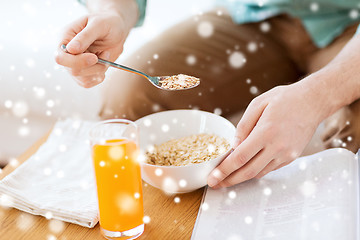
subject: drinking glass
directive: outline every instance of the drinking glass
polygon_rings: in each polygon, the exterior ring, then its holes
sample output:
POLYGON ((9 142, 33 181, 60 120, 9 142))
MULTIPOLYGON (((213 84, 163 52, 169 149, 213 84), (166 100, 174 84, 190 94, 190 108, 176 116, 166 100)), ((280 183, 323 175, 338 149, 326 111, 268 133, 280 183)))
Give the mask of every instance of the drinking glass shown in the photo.
POLYGON ((90 139, 92 150, 92 156, 96 182, 101 231, 104 237, 108 239, 134 239, 140 236, 144 232, 143 214, 143 204, 142 185, 140 168, 140 164, 138 160, 138 129, 135 123, 129 120, 118 119, 104 121, 97 124, 90 130, 90 139))

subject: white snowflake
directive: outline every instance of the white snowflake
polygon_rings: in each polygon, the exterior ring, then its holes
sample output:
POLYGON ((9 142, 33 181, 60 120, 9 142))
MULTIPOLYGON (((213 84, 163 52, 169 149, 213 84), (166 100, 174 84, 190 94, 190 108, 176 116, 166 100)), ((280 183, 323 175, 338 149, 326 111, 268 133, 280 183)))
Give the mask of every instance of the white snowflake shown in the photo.
POLYGON ((306 197, 312 196, 316 191, 316 184, 313 182, 309 180, 307 181, 305 181, 300 188, 302 194, 306 197))
POLYGON ((26 126, 21 126, 18 130, 18 134, 22 137, 28 136, 30 132, 30 128, 26 126))
POLYGON ((137 202, 134 197, 135 196, 125 193, 121 193, 117 196, 116 200, 117 200, 118 211, 119 211, 126 214, 130 214, 134 212, 136 210, 137 206, 137 202))
POLYGON ((237 195, 235 191, 231 190, 233 191, 231 191, 228 193, 228 197, 231 199, 235 199, 237 195))
POLYGON ((63 132, 61 128, 55 128, 54 130, 54 134, 57 136, 61 136, 63 132))
POLYGON ((144 216, 143 218, 143 222, 146 224, 150 223, 151 218, 148 216, 144 216))
POLYGON ((165 124, 164 123, 161 127, 162 131, 164 132, 168 132, 170 128, 169 125, 165 124))
POLYGON ((243 67, 246 62, 246 58, 244 54, 238 51, 235 51, 230 55, 228 60, 231 67, 235 68, 239 68, 243 67))
POLYGON ((198 24, 197 31, 200 36, 204 38, 208 38, 209 37, 213 34, 214 30, 214 26, 210 22, 206 21, 203 21, 198 24))
POLYGON ((187 181, 183 179, 182 178, 179 182, 179 186, 182 187, 186 187, 187 185, 187 181))
POLYGON ((28 104, 24 101, 16 101, 12 108, 12 112, 14 115, 15 116, 20 118, 24 117, 28 114, 29 110, 29 108, 28 104))
POLYGON ((219 115, 223 114, 222 113, 222 112, 221 108, 215 108, 214 110, 214 114, 219 115))
POLYGON ((17 228, 23 231, 26 231, 30 229, 34 224, 35 220, 33 215, 26 213, 21 213, 18 217, 16 221, 16 224, 17 228))
POLYGON ((232 234, 225 239, 227 240, 242 240, 242 237, 237 234, 232 234))
POLYGON ((189 65, 195 65, 197 61, 196 57, 193 55, 188 55, 186 58, 186 63, 189 65))
POLYGON ((58 149, 59 149, 60 152, 63 152, 67 151, 67 146, 64 144, 60 144, 58 149))
POLYGON ((125 153, 123 147, 119 146, 111 146, 108 151, 108 153, 111 159, 114 160, 119 160, 123 157, 125 153))
POLYGON ((207 150, 210 154, 214 152, 215 152, 216 149, 214 145, 213 144, 209 144, 207 148, 207 150))
POLYGON ((56 105, 55 104, 54 100, 50 99, 49 100, 48 99, 46 103, 47 107, 52 108, 56 105))
POLYGON ((148 127, 152 125, 152 123, 151 119, 148 119, 148 118, 144 120, 144 126, 148 127))
POLYGON ((349 17, 352 19, 357 19, 359 16, 359 11, 356 9, 352 9, 349 13, 349 17))
POLYGON ((300 170, 304 170, 308 167, 307 166, 306 162, 302 161, 301 163, 300 161, 299 168, 300 170))
POLYGON ((162 183, 162 189, 166 192, 176 192, 178 188, 177 185, 177 183, 172 178, 168 177, 164 178, 164 179, 162 183))
POLYGON ((146 157, 144 153, 140 153, 137 158, 137 161, 141 163, 144 163, 146 161, 146 157))
POLYGON ((221 174, 220 170, 216 169, 212 171, 211 175, 212 175, 216 178, 220 178, 221 174))
POLYGON ((260 92, 259 91, 257 87, 255 86, 251 86, 249 90, 251 94, 256 95, 260 92))
POLYGON ((201 205, 201 209, 204 211, 207 211, 209 208, 209 204, 205 202, 201 205))
POLYGON ((159 168, 158 167, 155 171, 155 175, 157 176, 161 176, 163 174, 163 170, 159 168))
POLYGON ((174 200, 175 203, 180 203, 180 198, 179 197, 175 197, 174 200))
POLYGON ((52 171, 52 169, 48 167, 46 169, 45 167, 43 171, 44 175, 49 176, 51 175, 52 171))
POLYGON ((27 59, 26 61, 26 65, 30 68, 33 68, 35 65, 35 61, 34 60, 30 58, 31 59, 27 59))
POLYGON ((253 218, 251 216, 247 216, 244 218, 244 222, 247 224, 251 224, 253 222, 253 218))
POLYGON ((12 108, 13 104, 14 103, 10 100, 6 100, 4 103, 5 108, 9 109, 12 108))
POLYGON ((156 112, 160 110, 160 105, 156 104, 155 103, 152 107, 152 109, 155 113, 156 112))
POLYGON ((50 234, 48 235, 47 236, 47 240, 57 240, 56 236, 50 234))
POLYGON ((256 42, 250 42, 247 44, 247 48, 249 52, 253 52, 252 53, 257 51, 257 46, 256 42))
POLYGON ((53 218, 53 216, 52 212, 48 211, 48 213, 47 211, 45 215, 46 219, 48 219, 49 220, 53 218))
POLYGON ((41 99, 45 96, 46 92, 47 91, 43 88, 34 86, 33 89, 34 92, 37 98, 41 99))
POLYGON ((260 30, 265 33, 269 32, 271 29, 271 25, 267 22, 262 22, 260 25, 260 30))
POLYGON ((272 192, 271 188, 267 187, 265 189, 264 187, 263 193, 264 195, 269 196, 273 193, 272 192))
POLYGON ((59 170, 56 175, 58 179, 59 177, 60 179, 64 177, 65 174, 64 173, 62 170, 59 170))
POLYGON ((153 153, 155 149, 154 145, 151 145, 151 144, 147 146, 147 150, 149 153, 153 153))
POLYGON ((312 2, 309 7, 312 12, 317 12, 319 9, 319 4, 315 2, 312 2))
POLYGON ((15 167, 17 167, 19 165, 19 161, 15 158, 11 158, 9 162, 10 166, 15 167))
POLYGON ((0 194, 0 206, 1 206, 5 208, 12 207, 14 203, 13 200, 13 198, 6 194, 2 194, 1 196, 0 194))
POLYGON ((63 232, 65 228, 65 226, 64 222, 59 220, 54 220, 54 219, 49 221, 49 225, 48 226, 50 231, 56 234, 59 234, 63 232))

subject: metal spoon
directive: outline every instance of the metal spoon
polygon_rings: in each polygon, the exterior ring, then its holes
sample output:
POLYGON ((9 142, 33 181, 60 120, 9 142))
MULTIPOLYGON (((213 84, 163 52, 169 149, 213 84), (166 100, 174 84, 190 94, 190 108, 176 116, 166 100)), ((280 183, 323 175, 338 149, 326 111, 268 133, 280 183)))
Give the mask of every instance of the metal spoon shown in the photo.
MULTIPOLYGON (((201 83, 199 82, 196 84, 186 88, 176 89, 170 89, 162 87, 162 84, 159 82, 165 78, 167 78, 167 76, 155 76, 157 77, 150 76, 138 70, 133 69, 126 66, 122 65, 109 61, 99 58, 98 59, 98 63, 109 66, 119 69, 138 74, 139 75, 145 78, 156 87, 163 90, 168 90, 172 91, 177 90, 187 90, 195 87, 199 85, 201 83)), ((64 52, 69 53, 66 48, 66 45, 62 43, 61 48, 64 52)))

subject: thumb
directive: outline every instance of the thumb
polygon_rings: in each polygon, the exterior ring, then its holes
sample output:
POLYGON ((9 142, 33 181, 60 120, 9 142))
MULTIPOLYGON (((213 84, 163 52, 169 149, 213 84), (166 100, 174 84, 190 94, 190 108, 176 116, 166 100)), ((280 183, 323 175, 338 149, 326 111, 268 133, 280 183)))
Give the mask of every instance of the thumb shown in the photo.
POLYGON ((233 149, 234 149, 238 146, 248 137, 250 133, 256 125, 262 114, 267 105, 264 103, 260 103, 260 105, 256 99, 254 99, 248 106, 243 115, 241 119, 237 125, 237 127, 233 143, 233 149))
POLYGON ((83 53, 89 48, 92 43, 101 38, 103 29, 102 27, 98 27, 92 22, 88 22, 84 29, 81 30, 67 45, 66 49, 67 49, 69 53, 74 54, 78 54, 83 53))

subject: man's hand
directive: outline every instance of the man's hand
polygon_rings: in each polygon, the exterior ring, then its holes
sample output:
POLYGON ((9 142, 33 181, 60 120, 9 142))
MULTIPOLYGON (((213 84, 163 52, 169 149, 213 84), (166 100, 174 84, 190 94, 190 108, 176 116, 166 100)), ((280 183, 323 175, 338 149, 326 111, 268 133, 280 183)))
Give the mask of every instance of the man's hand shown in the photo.
POLYGON ((234 146, 234 150, 210 175, 208 179, 209 186, 214 188, 231 186, 253 178, 259 178, 276 169, 283 167, 291 162, 300 155, 307 144, 310 140, 324 115, 321 109, 321 99, 317 98, 317 94, 306 89, 300 82, 292 85, 276 87, 254 99, 249 105, 237 126, 237 129, 234 146))
POLYGON ((120 3, 112 0, 89 0, 87 2, 90 14, 77 20, 66 27, 58 48, 58 53, 55 59, 57 63, 66 67, 72 76, 74 76, 78 84, 86 88, 92 87, 100 83, 104 80, 107 67, 97 63, 98 57, 110 61, 115 61, 123 51, 123 45, 129 32, 136 22, 137 16, 137 6, 134 0, 125 0, 120 3), (67 45, 66 49, 68 53, 62 51, 60 47, 63 44, 67 45))

